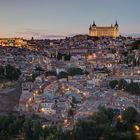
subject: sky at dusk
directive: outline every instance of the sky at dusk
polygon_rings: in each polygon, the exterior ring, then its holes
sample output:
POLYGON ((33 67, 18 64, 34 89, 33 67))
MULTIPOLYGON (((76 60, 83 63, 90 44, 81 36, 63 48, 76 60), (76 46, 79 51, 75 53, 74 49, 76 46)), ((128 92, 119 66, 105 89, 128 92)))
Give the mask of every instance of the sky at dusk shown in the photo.
POLYGON ((69 35, 80 34, 87 34, 89 26, 95 19, 97 25, 101 26, 115 24, 116 19, 120 26, 120 30, 121 34, 127 34, 140 33, 140 0, 0 0, 0 37, 22 37, 29 38, 33 36, 37 38, 58 37, 69 35))

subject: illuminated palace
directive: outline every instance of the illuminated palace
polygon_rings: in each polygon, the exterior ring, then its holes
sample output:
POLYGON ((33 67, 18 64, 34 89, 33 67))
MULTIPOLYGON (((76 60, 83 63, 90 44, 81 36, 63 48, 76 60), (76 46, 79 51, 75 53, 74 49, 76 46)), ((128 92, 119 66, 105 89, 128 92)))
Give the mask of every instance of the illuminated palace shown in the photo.
POLYGON ((117 20, 115 24, 116 25, 106 26, 101 26, 103 27, 96 26, 95 22, 95 20, 91 26, 90 24, 89 30, 89 34, 90 36, 99 37, 115 37, 113 38, 119 37, 119 26, 117 22, 117 20))

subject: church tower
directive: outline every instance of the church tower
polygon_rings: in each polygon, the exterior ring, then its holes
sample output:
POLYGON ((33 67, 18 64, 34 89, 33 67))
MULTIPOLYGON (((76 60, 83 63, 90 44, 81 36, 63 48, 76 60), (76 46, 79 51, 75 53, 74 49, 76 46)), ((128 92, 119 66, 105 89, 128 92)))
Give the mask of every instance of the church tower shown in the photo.
POLYGON ((119 26, 117 22, 117 19, 114 27, 115 27, 115 29, 114 36, 118 37, 119 35, 119 26))

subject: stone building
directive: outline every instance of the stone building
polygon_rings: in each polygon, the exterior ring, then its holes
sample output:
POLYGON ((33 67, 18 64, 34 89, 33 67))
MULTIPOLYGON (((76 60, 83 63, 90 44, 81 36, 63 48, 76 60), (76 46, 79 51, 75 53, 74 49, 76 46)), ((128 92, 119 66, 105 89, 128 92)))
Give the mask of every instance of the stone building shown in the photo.
POLYGON ((115 25, 108 26, 104 26, 100 27, 102 26, 97 26, 96 27, 95 20, 91 26, 90 24, 89 30, 89 34, 90 36, 99 37, 115 37, 113 38, 119 37, 119 26, 117 22, 118 21, 116 21, 115 25))

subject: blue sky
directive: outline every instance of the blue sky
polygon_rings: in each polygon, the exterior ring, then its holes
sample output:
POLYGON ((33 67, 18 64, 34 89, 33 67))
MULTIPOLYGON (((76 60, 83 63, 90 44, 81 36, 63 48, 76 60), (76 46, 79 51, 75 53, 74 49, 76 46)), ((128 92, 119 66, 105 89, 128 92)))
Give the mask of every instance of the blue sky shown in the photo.
POLYGON ((117 19, 120 26, 120 30, 121 34, 127 34, 140 33, 140 0, 0 0, 0 37, 13 37, 22 36, 27 38, 33 36, 38 37, 57 36, 77 34, 88 34, 88 28, 90 24, 94 19, 97 25, 109 25, 114 24, 117 19))

